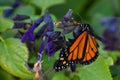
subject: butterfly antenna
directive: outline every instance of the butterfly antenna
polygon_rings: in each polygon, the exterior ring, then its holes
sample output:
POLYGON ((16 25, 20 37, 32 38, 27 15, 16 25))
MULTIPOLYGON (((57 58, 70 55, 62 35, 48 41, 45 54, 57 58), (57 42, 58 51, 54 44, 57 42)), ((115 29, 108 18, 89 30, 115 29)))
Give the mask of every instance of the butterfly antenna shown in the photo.
POLYGON ((75 12, 76 14, 79 18, 80 22, 83 22, 83 20, 81 16, 78 12, 75 12))

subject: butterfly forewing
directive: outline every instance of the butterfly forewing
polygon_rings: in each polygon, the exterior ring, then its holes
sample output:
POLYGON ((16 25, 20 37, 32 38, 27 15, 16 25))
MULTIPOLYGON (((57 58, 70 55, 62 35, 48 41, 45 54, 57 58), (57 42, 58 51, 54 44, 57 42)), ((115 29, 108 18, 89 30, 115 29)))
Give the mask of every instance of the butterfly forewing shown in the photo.
POLYGON ((69 50, 68 62, 69 61, 82 60, 82 59, 84 56, 84 50, 86 49, 84 49, 86 42, 87 36, 87 32, 86 31, 82 33, 74 42, 69 48, 68 50, 69 50))

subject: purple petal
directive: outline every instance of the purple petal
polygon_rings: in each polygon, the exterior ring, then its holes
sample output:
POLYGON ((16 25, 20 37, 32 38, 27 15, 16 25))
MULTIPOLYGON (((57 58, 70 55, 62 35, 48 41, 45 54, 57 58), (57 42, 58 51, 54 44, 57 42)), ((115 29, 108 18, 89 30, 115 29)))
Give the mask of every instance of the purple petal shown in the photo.
POLYGON ((31 18, 30 17, 26 15, 17 15, 12 19, 15 21, 19 21, 27 19, 31 18))
POLYGON ((19 22, 14 22, 14 24, 13 29, 17 29, 22 28, 26 30, 30 25, 31 27, 31 23, 19 22))
POLYGON ((111 24, 108 29, 110 32, 114 32, 117 28, 117 25, 115 24, 111 24))
POLYGON ((21 40, 22 44, 23 43, 26 41, 27 37, 28 36, 24 34, 21 40))
POLYGON ((101 24, 104 25, 108 25, 108 26, 112 24, 117 24, 115 23, 120 22, 120 17, 106 17, 108 18, 104 18, 101 20, 101 24))
POLYGON ((23 42, 25 42, 26 38, 28 37, 29 40, 34 40, 34 37, 33 32, 35 28, 39 26, 39 24, 43 21, 43 17, 42 15, 39 19, 34 22, 34 23, 24 35, 26 36, 23 36, 22 41, 23 42))
POLYGON ((54 40, 60 36, 61 32, 57 31, 53 31, 51 32, 46 32, 46 34, 45 35, 51 39, 54 40))
POLYGON ((8 9, 3 12, 3 16, 5 17, 11 14, 14 10, 13 8, 9 9, 8 9))
POLYGON ((39 61, 41 61, 42 57, 42 55, 43 54, 39 53, 37 59, 39 61))
POLYGON ((29 40, 33 41, 34 40, 34 36, 31 32, 28 37, 29 40))
POLYGON ((104 30, 102 37, 103 35, 104 41, 103 42, 105 45, 104 49, 113 51, 117 50, 115 51, 119 51, 120 49, 119 42, 120 44, 119 40, 120 42, 119 34, 120 34, 119 30, 120 31, 119 25, 120 21, 120 18, 118 17, 110 17, 103 20, 104 24, 108 27, 104 30))
POLYGON ((24 43, 27 38, 32 41, 34 40, 34 35, 32 33, 26 32, 23 36, 21 42, 24 43))
POLYGON ((9 16, 12 12, 13 14, 13 12, 16 8, 22 4, 21 0, 16 0, 16 1, 11 7, 13 8, 5 10, 3 13, 3 15, 4 17, 9 16))
POLYGON ((46 24, 42 26, 37 33, 36 32, 35 38, 39 39, 44 33, 45 35, 46 29, 48 24, 46 24))
POLYGON ((44 16, 44 22, 47 23, 52 23, 52 20, 50 16, 48 11, 47 10, 44 16))
POLYGON ((44 16, 42 16, 33 23, 38 26, 43 20, 44 16))
POLYGON ((53 26, 54 28, 53 22, 50 16, 48 11, 47 10, 44 16, 44 21, 47 25, 48 23, 47 30, 48 31, 53 31, 53 26))
POLYGON ((40 46, 39 53, 43 54, 42 53, 42 52, 44 49, 44 45, 45 41, 43 39, 42 42, 40 46))
POLYGON ((54 55, 56 50, 55 47, 56 47, 53 42, 54 41, 50 41, 50 43, 49 41, 46 47, 48 57, 49 56, 50 56, 54 55))
POLYGON ((43 51, 45 47, 47 42, 48 42, 48 38, 44 36, 41 43, 39 51, 40 54, 42 54, 42 50, 43 51))
POLYGON ((73 12, 73 11, 74 10, 70 9, 69 10, 64 17, 64 20, 67 21, 71 20, 73 12))
POLYGON ((39 25, 43 20, 44 16, 41 16, 40 18, 35 21, 30 30, 33 31, 36 27, 40 26, 39 25))
POLYGON ((48 23, 47 30, 48 31, 53 31, 54 29, 53 30, 53 26, 54 28, 53 23, 48 23))

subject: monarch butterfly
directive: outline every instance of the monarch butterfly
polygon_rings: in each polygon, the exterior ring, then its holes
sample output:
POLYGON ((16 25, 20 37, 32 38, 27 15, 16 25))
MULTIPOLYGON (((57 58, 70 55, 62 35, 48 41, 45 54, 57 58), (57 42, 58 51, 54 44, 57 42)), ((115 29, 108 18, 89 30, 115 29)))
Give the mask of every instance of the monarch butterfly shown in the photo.
POLYGON ((95 37, 96 37, 93 33, 92 29, 89 24, 85 24, 81 23, 80 24, 76 24, 74 25, 79 25, 79 27, 75 27, 77 28, 73 31, 73 34, 75 38, 72 42, 70 40, 71 44, 65 49, 62 49, 60 53, 59 58, 55 63, 53 69, 54 67, 55 71, 59 71, 68 67, 76 66, 74 65, 79 63, 82 64, 89 64, 93 62, 98 56, 98 44, 95 37))

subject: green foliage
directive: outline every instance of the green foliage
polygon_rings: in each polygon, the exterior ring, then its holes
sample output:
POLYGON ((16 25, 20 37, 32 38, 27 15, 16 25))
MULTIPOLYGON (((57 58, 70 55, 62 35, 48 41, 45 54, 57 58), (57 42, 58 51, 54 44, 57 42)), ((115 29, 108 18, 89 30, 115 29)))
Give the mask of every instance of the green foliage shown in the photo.
POLYGON ((0 67, 0 78, 3 80, 14 80, 14 78, 9 74, 2 69, 0 67))
POLYGON ((46 0, 32 0, 32 3, 42 9, 43 11, 47 9, 52 6, 63 3, 66 1, 64 0, 50 0, 52 1, 46 0))
POLYGON ((104 50, 104 45, 103 44, 99 42, 100 48, 99 46, 100 56, 101 54, 103 58, 104 57, 106 59, 107 63, 113 65, 113 64, 117 59, 119 55, 120 57, 119 51, 110 51, 104 50))
POLYGON ((10 5, 14 4, 15 0, 9 0, 3 1, 5 0, 0 0, 0 5, 3 6, 7 5, 8 6, 12 6, 10 5))
POLYGON ((120 74, 115 77, 114 78, 113 80, 119 80, 120 78, 120 74))
POLYGON ((3 32, 7 30, 12 28, 13 26, 13 24, 12 20, 1 18, 0 21, 0 32, 3 32))
POLYGON ((96 80, 94 79, 101 80, 112 80, 111 74, 110 73, 109 68, 104 59, 100 56, 99 56, 97 60, 93 63, 89 65, 84 66, 81 68, 80 69, 79 76, 80 74, 80 80, 96 80))
POLYGON ((52 80, 71 80, 69 78, 62 74, 56 74, 58 75, 54 76, 52 80))
POLYGON ((0 39, 1 40, 0 43, 0 65, 3 69, 12 74, 18 77, 25 78, 32 78, 34 76, 33 73, 28 70, 25 65, 28 57, 28 53, 27 49, 23 43, 22 45, 19 39, 10 38, 6 39, 2 39, 2 36, 0 39))
POLYGON ((26 15, 30 16, 35 14, 35 10, 34 7, 33 7, 29 5, 24 5, 26 6, 20 6, 15 10, 11 16, 12 17, 18 14, 26 15))
MULTIPOLYGON (((102 34, 105 28, 106 27, 102 27, 101 22, 101 21, 104 17, 111 16, 114 14, 113 10, 112 9, 111 2, 108 0, 99 0, 98 2, 94 3, 94 4, 87 12, 87 14, 91 21, 90 22, 93 27, 93 29, 96 31, 94 32, 100 35, 102 34)), ((110 0, 113 2, 116 2, 114 1, 110 0)))

